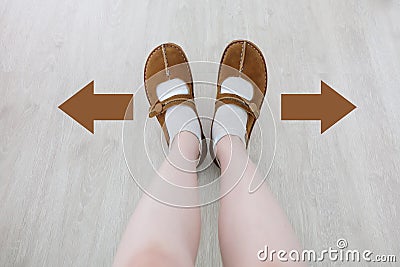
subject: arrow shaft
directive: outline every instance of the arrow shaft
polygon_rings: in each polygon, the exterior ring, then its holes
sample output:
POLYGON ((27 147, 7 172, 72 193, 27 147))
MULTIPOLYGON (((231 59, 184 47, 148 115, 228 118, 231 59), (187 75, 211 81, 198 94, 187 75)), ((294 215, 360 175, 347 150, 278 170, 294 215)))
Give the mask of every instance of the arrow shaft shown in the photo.
POLYGON ((91 110, 92 115, 94 120, 133 120, 133 94, 95 94, 93 97, 93 102, 94 104, 91 110))
POLYGON ((281 94, 281 120, 321 120, 321 113, 323 110, 323 105, 321 105, 321 94, 281 94))

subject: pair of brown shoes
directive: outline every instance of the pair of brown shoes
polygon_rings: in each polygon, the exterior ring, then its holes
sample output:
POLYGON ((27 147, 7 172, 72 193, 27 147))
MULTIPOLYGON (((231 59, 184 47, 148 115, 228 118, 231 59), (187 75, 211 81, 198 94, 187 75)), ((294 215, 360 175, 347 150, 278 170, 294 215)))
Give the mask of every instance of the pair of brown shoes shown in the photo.
MULTIPOLYGON (((236 40, 227 45, 223 53, 219 68, 215 109, 214 114, 219 107, 224 104, 233 104, 242 108, 247 112, 248 116, 246 128, 246 142, 247 144, 256 120, 258 118, 267 88, 267 72, 265 60, 262 53, 258 47, 250 41, 244 40, 236 40), (250 82, 253 86, 253 96, 251 100, 248 100, 235 94, 225 93, 221 93, 221 85, 224 80, 230 77, 238 77, 238 76, 250 82)), ((174 105, 185 104, 191 106, 197 115, 198 114, 194 103, 194 96, 192 75, 187 57, 181 47, 172 43, 166 43, 155 48, 148 57, 146 62, 144 74, 145 88, 148 100, 150 104, 149 117, 156 117, 162 127, 168 145, 171 140, 165 125, 165 118, 166 110, 174 105), (179 79, 186 83, 188 88, 188 94, 182 94, 174 95, 162 101, 158 98, 156 90, 158 84, 175 78, 179 79)), ((201 127, 200 119, 198 117, 200 126, 201 127)))

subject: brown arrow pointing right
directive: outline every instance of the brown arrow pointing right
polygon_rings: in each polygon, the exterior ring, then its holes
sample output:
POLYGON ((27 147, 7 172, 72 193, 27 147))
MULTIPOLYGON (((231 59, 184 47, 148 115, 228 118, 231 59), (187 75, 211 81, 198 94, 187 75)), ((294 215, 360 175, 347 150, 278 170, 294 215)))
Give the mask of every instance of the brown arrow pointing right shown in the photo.
POLYGON ((357 107, 351 103, 321 80, 321 94, 281 94, 281 120, 321 120, 321 134, 331 127, 337 122, 357 107))
POLYGON ((94 81, 92 81, 58 107, 67 114, 92 133, 94 133, 94 120, 133 120, 133 94, 94 94, 94 81))

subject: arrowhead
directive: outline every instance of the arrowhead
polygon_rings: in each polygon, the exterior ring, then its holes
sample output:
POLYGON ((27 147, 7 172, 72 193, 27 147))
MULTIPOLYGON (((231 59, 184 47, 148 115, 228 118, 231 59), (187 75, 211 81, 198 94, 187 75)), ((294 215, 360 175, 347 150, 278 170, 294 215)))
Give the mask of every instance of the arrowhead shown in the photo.
POLYGON ((93 104, 92 98, 94 95, 94 81, 92 81, 71 97, 58 107, 76 121, 93 134, 94 132, 94 119, 91 113, 93 104))
POLYGON ((328 85, 321 80, 321 105, 322 109, 321 124, 321 134, 323 133, 331 127, 337 122, 344 117, 349 113, 357 107, 354 105, 334 90, 328 85))

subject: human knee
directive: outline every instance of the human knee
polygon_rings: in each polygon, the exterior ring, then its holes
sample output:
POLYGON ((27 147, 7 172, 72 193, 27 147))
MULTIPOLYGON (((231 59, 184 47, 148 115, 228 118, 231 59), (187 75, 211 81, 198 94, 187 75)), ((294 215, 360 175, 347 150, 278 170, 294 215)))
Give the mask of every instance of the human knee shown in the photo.
POLYGON ((173 140, 171 145, 171 149, 173 154, 179 154, 183 159, 187 160, 192 161, 196 160, 199 156, 200 150, 200 145, 199 140, 195 135, 190 132, 186 131, 183 131, 178 134, 173 140))
POLYGON ((215 151, 214 152, 217 158, 221 161, 221 160, 230 159, 234 152, 237 156, 238 155, 242 153, 239 153, 245 151, 245 146, 244 144, 238 136, 231 135, 227 135, 222 138, 218 142, 215 147, 215 151))

